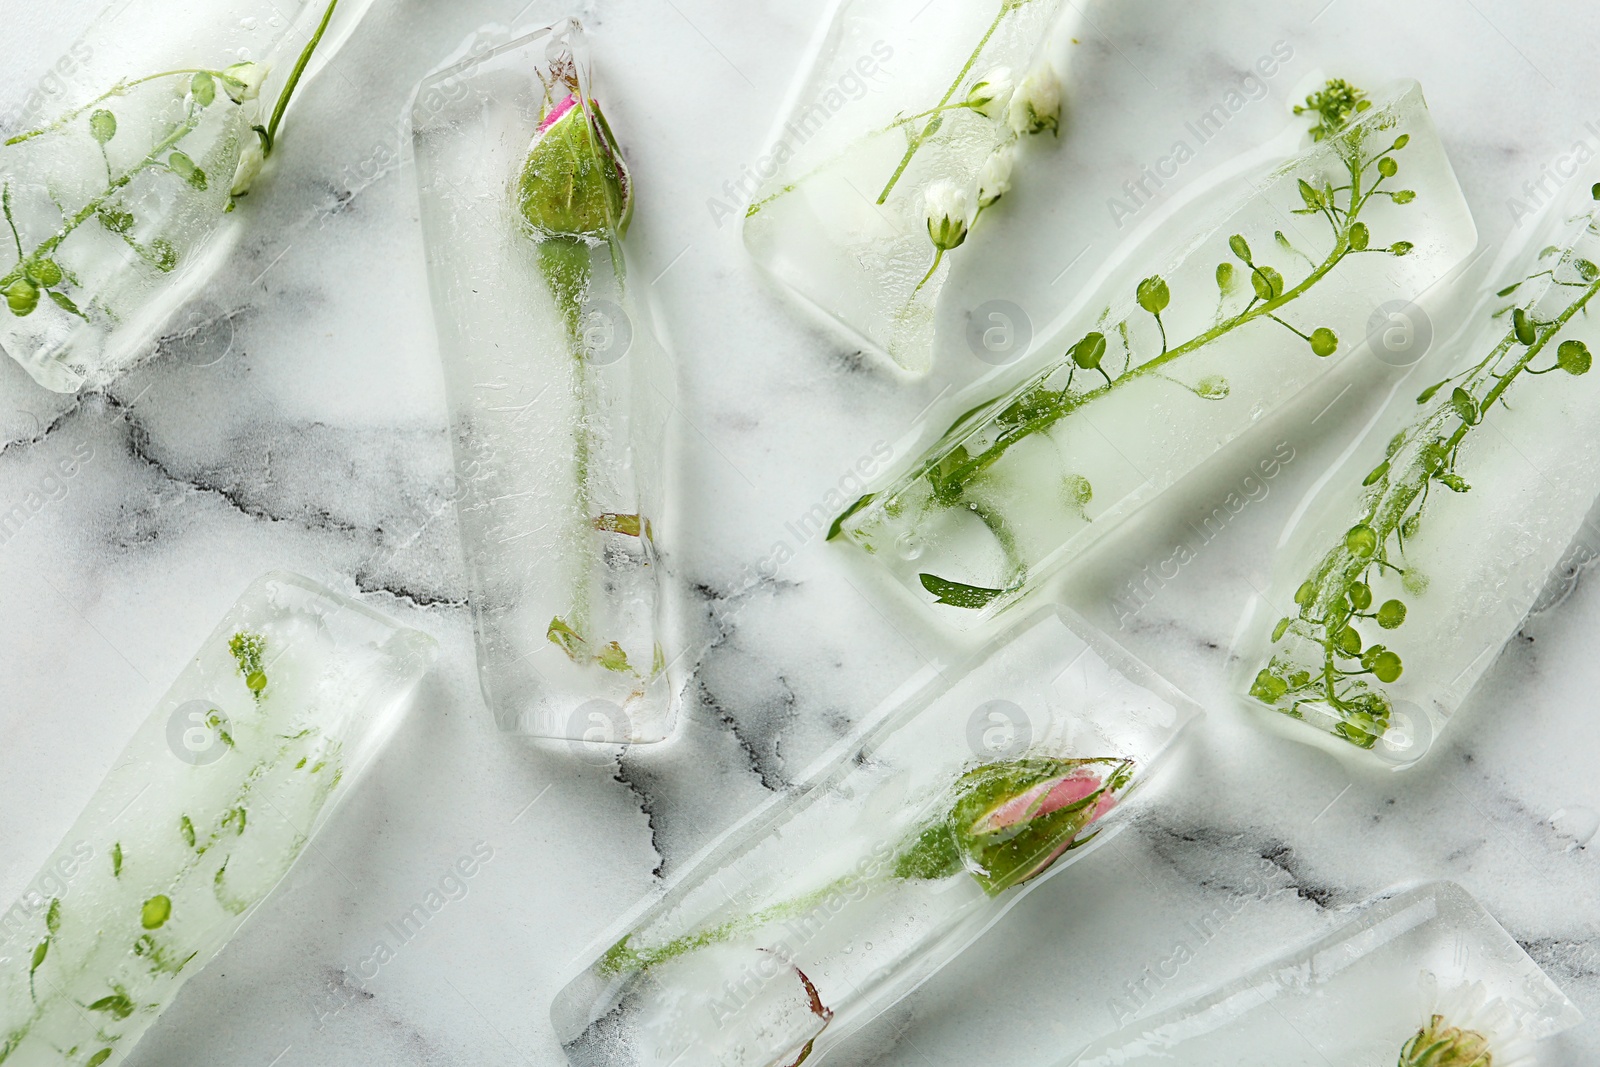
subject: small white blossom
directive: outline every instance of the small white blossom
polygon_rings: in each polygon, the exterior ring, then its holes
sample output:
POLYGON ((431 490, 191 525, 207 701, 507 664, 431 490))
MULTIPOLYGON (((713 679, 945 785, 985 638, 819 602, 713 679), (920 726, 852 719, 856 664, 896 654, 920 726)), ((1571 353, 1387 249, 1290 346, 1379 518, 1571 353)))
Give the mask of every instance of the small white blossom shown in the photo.
POLYGON ((995 118, 1004 113, 1013 95, 1014 84, 1010 67, 997 67, 971 88, 966 99, 966 106, 986 117, 995 118))
POLYGON ((1010 142, 995 150, 985 161, 979 173, 977 200, 980 209, 989 207, 1010 189, 1010 182, 1016 151, 1015 142, 1010 142))
POLYGON ((1031 71, 1013 93, 1008 110, 1008 122, 1012 130, 1020 136, 1048 130, 1058 133, 1061 108, 1061 87, 1052 65, 1045 63, 1031 71))
POLYGON ((223 71, 224 76, 223 85, 225 90, 234 103, 238 104, 257 99, 270 70, 267 65, 254 62, 245 62, 231 65, 223 71))
POLYGON ((263 168, 265 158, 260 138, 252 133, 249 138, 249 142, 240 156, 230 192, 233 197, 240 197, 248 192, 263 168))
POLYGON ((964 241, 968 231, 970 210, 968 194, 952 182, 940 179, 929 186, 925 194, 925 207, 929 234, 935 247, 942 252, 956 248, 964 241))

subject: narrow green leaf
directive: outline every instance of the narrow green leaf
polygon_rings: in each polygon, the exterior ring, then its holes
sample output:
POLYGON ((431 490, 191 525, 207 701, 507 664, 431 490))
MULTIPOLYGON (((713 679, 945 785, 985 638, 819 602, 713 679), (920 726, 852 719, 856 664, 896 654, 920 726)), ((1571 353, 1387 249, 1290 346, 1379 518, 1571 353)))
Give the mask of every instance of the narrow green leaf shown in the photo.
POLYGON ((982 609, 1006 590, 974 586, 950 581, 928 573, 921 573, 919 579, 924 588, 936 598, 937 603, 965 609, 982 609))
POLYGON ((104 997, 88 1005, 88 1010, 107 1013, 117 1020, 123 1020, 129 1017, 135 1009, 130 999, 125 994, 117 994, 104 997))
POLYGON ((145 930, 158 929, 165 925, 171 915, 172 909, 171 899, 164 895, 158 895, 146 901, 142 907, 141 914, 141 924, 145 930))

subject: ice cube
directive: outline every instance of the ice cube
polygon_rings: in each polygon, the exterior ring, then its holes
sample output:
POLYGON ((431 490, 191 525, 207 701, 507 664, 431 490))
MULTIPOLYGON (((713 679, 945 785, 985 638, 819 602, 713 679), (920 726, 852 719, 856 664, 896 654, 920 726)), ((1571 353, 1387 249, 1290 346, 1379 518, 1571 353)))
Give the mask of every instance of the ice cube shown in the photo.
POLYGON ((554 1001, 553 1021, 573 1065, 716 1064, 732 1067, 785 1067, 809 1050, 818 1056, 946 963, 1046 873, 1081 855, 1118 825, 1120 799, 1141 782, 1198 709, 1158 676, 1060 608, 1026 621, 970 664, 929 669, 920 695, 889 711, 835 759, 812 772, 805 786, 755 812, 657 902, 626 924, 621 937, 554 1001))
POLYGON ((1316 99, 1327 108, 1349 103, 1337 131, 1307 142, 1296 154, 1220 180, 1129 251, 1078 314, 1022 364, 1026 379, 1012 389, 982 385, 952 409, 966 412, 885 487, 856 501, 829 533, 867 551, 916 596, 958 627, 970 625, 1016 602, 1139 509, 1350 358, 1369 359, 1363 341, 1375 308, 1418 295, 1473 250, 1476 231, 1416 83, 1403 81, 1361 104, 1344 83, 1333 83, 1316 99))
POLYGON ((1127 1027, 1058 1062, 1061 1067, 1112 1067, 1180 1063, 1188 1067, 1281 1067, 1286 1064, 1337 1064, 1353 1067, 1414 1067, 1427 1065, 1531 1062, 1532 1044, 1580 1023, 1580 1013, 1515 941, 1459 885, 1441 882, 1424 885, 1369 904, 1358 917, 1328 936, 1228 983, 1210 994, 1127 1027), (1474 1046, 1474 1034, 1484 1039, 1489 1056, 1445 1054, 1474 1046), (1431 1047, 1432 1057, 1407 1055, 1431 1047))
MULTIPOLYGON (((1578 534, 1593 542, 1585 517, 1600 491, 1600 463, 1587 445, 1600 414, 1600 378, 1589 373, 1600 330, 1585 310, 1600 286, 1600 208, 1585 181, 1532 229, 1526 240, 1503 256, 1474 314, 1479 324, 1417 365, 1391 396, 1385 409, 1285 535, 1268 595, 1257 599, 1243 654, 1239 688, 1254 704, 1282 712, 1268 722, 1300 721, 1341 740, 1336 751, 1369 754, 1375 762, 1405 767, 1421 758, 1532 607, 1578 534)), ((1295 725, 1288 732, 1305 741, 1322 736, 1295 725)))
POLYGON ((239 929, 247 913, 277 885, 391 733, 410 691, 434 656, 434 641, 296 576, 271 573, 249 587, 145 721, 59 847, 16 903, 0 915, 0 1058, 10 1067, 64 1062, 98 1064, 127 1054, 180 990, 239 929))
POLYGON ((588 83, 588 68, 576 29, 564 22, 433 75, 420 87, 413 118, 422 222, 456 452, 457 504, 468 568, 482 691, 502 730, 598 742, 659 742, 671 729, 675 700, 660 630, 663 611, 655 540, 663 506, 667 416, 674 391, 671 367, 626 271, 622 239, 633 189, 588 83), (546 147, 573 147, 562 159, 580 175, 547 173, 546 147), (557 178, 587 191, 547 202, 538 190, 557 178))

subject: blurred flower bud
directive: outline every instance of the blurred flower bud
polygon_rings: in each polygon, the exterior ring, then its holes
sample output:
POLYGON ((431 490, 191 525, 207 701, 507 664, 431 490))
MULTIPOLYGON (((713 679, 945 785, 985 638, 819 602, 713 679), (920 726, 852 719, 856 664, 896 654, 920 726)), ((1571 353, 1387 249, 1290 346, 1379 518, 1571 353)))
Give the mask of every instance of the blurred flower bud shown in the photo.
POLYGON ((970 210, 968 194, 950 181, 940 180, 929 186, 925 194, 925 210, 929 234, 935 247, 942 252, 956 248, 965 240, 968 231, 970 210))
POLYGON ((1041 132, 1047 129, 1054 133, 1058 132, 1061 107, 1061 86, 1053 67, 1048 63, 1044 63, 1028 73, 1011 97, 1008 114, 1010 128, 1019 136, 1041 132))
POLYGON ((989 207, 1010 189, 1010 180, 1015 160, 1016 148, 1012 141, 996 149, 985 161, 979 173, 977 201, 980 209, 989 207))
POLYGON ((245 62, 230 66, 223 71, 223 88, 234 103, 238 104, 257 99, 270 70, 267 65, 254 62, 245 62))
POLYGON ((966 106, 986 117, 994 118, 1003 114, 1013 94, 1014 84, 1009 67, 997 67, 971 88, 966 99, 966 106))

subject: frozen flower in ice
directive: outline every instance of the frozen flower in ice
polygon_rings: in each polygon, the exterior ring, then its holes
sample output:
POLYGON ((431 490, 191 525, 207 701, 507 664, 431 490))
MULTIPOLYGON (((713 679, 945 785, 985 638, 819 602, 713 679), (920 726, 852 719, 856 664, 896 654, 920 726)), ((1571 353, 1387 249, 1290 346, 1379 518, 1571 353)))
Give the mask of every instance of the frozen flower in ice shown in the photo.
POLYGON ((1499 998, 1490 999, 1483 983, 1473 983, 1440 992, 1436 976, 1426 972, 1422 979, 1425 993, 1434 1006, 1427 1021, 1402 1048, 1397 1067, 1532 1067, 1534 1060, 1534 1042, 1509 1007, 1499 998))
POLYGON ((234 103, 238 104, 257 99, 270 69, 267 65, 254 62, 245 62, 231 65, 223 71, 223 88, 234 103))
POLYGON ((935 247, 941 252, 956 248, 965 240, 968 231, 970 210, 968 194, 949 180, 939 180, 930 185, 925 194, 925 210, 929 234, 935 247))
POLYGON ((989 207, 1010 189, 1010 180, 1015 160, 1016 148, 1014 141, 997 148, 985 161, 979 172, 977 202, 980 209, 989 207))
POLYGON ((261 140, 258 136, 252 136, 240 156, 236 169, 231 189, 231 195, 236 198, 246 195, 261 172, 265 161, 264 149, 261 140))
POLYGON ((571 93, 548 113, 540 123, 515 189, 518 206, 523 217, 543 235, 603 239, 626 231, 632 208, 632 182, 614 137, 597 103, 582 101, 577 93, 571 93))
POLYGON ((966 106, 986 117, 994 118, 1003 114, 1013 94, 1014 85, 1010 67, 997 67, 972 87, 965 102, 966 106))
POLYGON ((1026 758, 985 764, 967 772, 957 781, 948 814, 913 837, 895 860, 895 873, 902 878, 944 878, 965 869, 990 896, 1037 876, 1078 841, 1078 835, 1115 807, 1118 791, 1131 779, 1132 763, 1126 760, 1026 758))
POLYGON ((1047 129, 1054 133, 1058 132, 1061 107, 1061 85, 1052 66, 1046 62, 1037 67, 1026 76, 1011 97, 1008 114, 1010 128, 1019 136, 1041 132, 1047 129))

